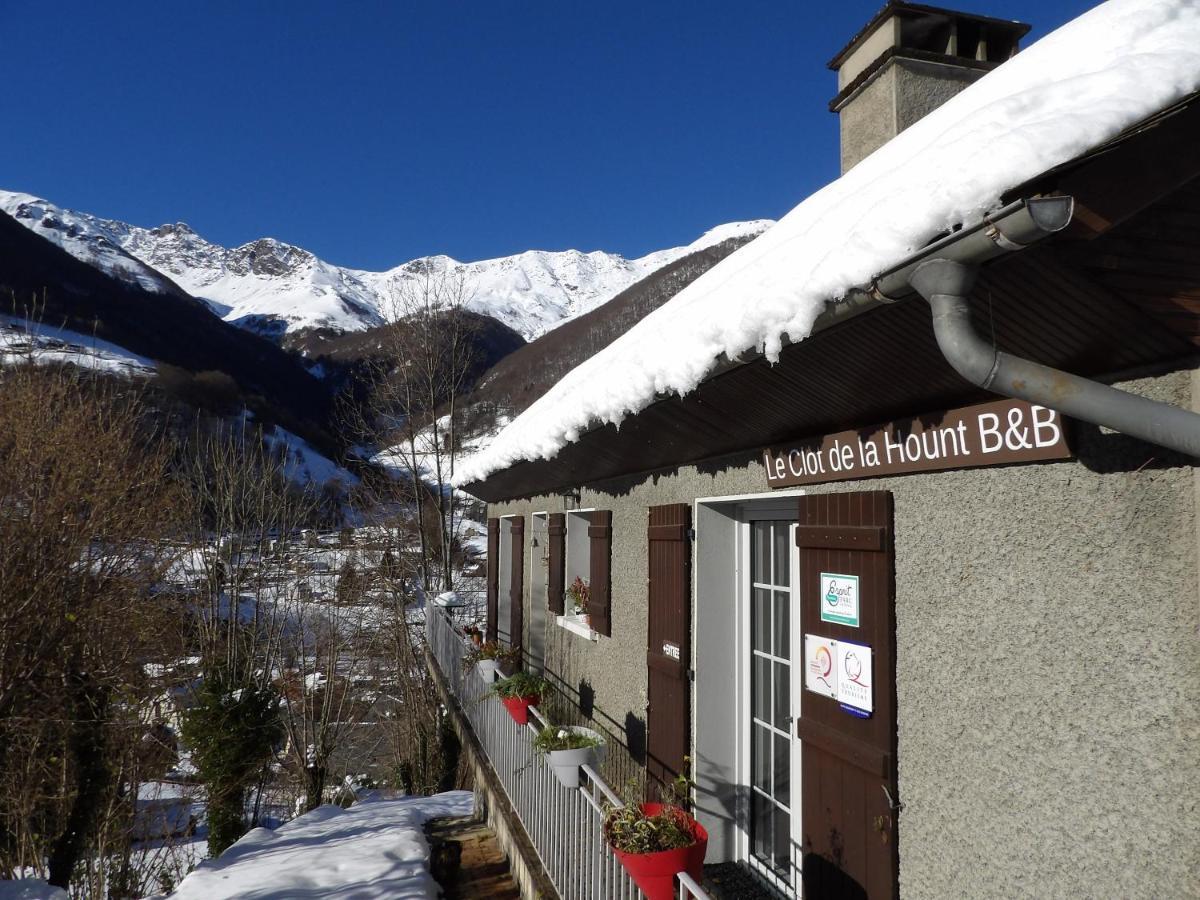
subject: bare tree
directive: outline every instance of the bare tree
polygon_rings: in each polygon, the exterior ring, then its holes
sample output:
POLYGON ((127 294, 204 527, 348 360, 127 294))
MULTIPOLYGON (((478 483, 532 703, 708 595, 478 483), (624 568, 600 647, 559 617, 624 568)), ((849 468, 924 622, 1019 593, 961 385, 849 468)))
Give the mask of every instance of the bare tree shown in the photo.
POLYGON ((455 463, 462 444, 462 399, 475 364, 475 320, 467 307, 471 294, 462 270, 437 270, 426 266, 397 284, 387 315, 392 323, 384 329, 372 396, 364 417, 367 430, 398 464, 405 479, 393 489, 400 508, 411 511, 411 527, 399 536, 398 546, 411 538, 417 547, 417 582, 424 593, 453 589, 455 554, 461 523, 453 483, 455 463))
POLYGON ((315 507, 315 495, 288 483, 285 461, 264 445, 259 429, 241 419, 235 426, 197 421, 182 470, 191 502, 186 575, 198 589, 198 614, 193 621, 195 649, 201 659, 202 678, 183 727, 208 794, 209 850, 215 856, 257 821, 260 800, 285 726, 280 712, 280 691, 290 663, 288 647, 300 590, 299 559, 286 549, 309 522, 315 507), (254 813, 246 821, 246 800, 256 785, 254 813))
POLYGON ((392 702, 393 714, 385 720, 393 763, 402 787, 412 794, 428 794, 469 786, 469 777, 458 738, 450 722, 424 657, 424 633, 418 611, 407 602, 410 598, 396 587, 405 579, 404 564, 392 563, 390 575, 384 579, 393 586, 386 594, 390 601, 386 608, 382 631, 386 636, 391 657, 390 676, 386 684, 392 702))
MULTIPOLYGON (((358 574, 331 587, 336 576, 327 561, 342 557, 352 569, 354 533, 342 528, 335 548, 325 548, 313 529, 322 497, 316 486, 289 484, 284 461, 264 448, 254 428, 199 436, 189 479, 195 498, 192 548, 204 593, 205 613, 197 624, 199 646, 207 678, 219 672, 233 691, 250 686, 277 694, 282 739, 280 756, 304 811, 322 803, 334 758, 372 711, 376 694, 367 675, 378 667, 381 654, 380 612, 370 601, 370 581, 358 574)), ((247 785, 244 778, 232 786, 231 806, 242 803, 247 785)), ((259 774, 264 782, 272 776, 265 768, 259 774)))
POLYGON ((282 695, 289 761, 303 786, 303 809, 312 809, 321 803, 331 772, 331 761, 353 732, 361 732, 375 705, 377 693, 371 681, 382 651, 379 610, 370 601, 368 581, 358 575, 347 588, 339 578, 336 603, 299 600, 291 608, 289 628, 284 638, 288 664, 283 678, 282 695))
POLYGON ((21 365, 0 370, 0 872, 30 868, 66 888, 81 870, 89 873, 89 893, 103 885, 104 869, 86 864, 116 848, 105 845, 106 819, 112 810, 132 811, 124 787, 146 724, 141 713, 150 698, 143 667, 177 647, 177 612, 152 591, 169 560, 170 547, 161 539, 174 529, 179 497, 168 476, 170 453, 149 424, 140 387, 72 367, 21 365))

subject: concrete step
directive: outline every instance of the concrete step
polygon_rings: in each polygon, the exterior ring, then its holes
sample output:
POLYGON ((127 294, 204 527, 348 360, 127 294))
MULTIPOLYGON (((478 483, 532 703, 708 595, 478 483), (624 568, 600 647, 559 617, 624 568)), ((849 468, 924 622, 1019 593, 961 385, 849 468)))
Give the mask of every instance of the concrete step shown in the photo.
POLYGON ((442 818, 429 821, 425 828, 431 847, 431 873, 442 889, 442 897, 446 900, 471 900, 485 896, 491 900, 519 900, 520 894, 510 875, 509 864, 499 847, 494 834, 484 823, 469 818, 442 818))

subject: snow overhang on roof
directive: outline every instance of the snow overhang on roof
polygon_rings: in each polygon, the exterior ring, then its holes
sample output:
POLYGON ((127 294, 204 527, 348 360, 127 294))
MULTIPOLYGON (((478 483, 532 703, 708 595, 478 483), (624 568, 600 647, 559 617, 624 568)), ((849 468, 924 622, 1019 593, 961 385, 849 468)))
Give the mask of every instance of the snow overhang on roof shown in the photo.
POLYGON ((825 307, 890 268, 941 233, 978 222, 1006 192, 1088 152, 1200 88, 1200 5, 1188 0, 1111 0, 1043 38, 893 139, 838 180, 808 198, 771 229, 718 264, 604 350, 580 365, 509 425, 486 448, 461 463, 456 481, 468 487, 523 461, 550 459, 588 430, 608 422, 617 425, 664 395, 690 393, 725 361, 761 353, 774 362, 785 343, 807 339, 825 307))

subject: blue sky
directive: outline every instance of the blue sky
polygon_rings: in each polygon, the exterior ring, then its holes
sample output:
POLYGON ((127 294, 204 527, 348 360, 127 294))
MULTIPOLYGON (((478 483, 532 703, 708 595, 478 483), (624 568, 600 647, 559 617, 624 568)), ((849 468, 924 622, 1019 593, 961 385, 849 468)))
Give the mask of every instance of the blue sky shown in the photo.
MULTIPOLYGON (((378 270, 432 252, 470 261, 537 248, 603 249, 633 255, 688 242, 713 225, 734 220, 778 216, 837 175, 837 122, 827 108, 836 78, 824 65, 881 5, 881 0, 738 2, 430 2, 124 2, 113 4, 0 0, 0 117, 0 187, 29 191, 64 206, 144 225, 183 220, 212 240, 232 246, 267 234, 297 244, 340 264, 378 270)), ((1031 41, 1095 4, 1070 0, 979 0, 960 8, 1032 23, 1031 41)))

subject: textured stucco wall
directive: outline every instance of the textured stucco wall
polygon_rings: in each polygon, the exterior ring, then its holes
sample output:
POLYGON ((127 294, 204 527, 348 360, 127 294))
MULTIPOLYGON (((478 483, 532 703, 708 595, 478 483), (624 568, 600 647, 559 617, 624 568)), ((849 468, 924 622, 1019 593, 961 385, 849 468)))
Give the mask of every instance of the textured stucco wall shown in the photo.
POLYGON ((898 133, 895 109, 896 73, 894 65, 888 64, 839 110, 841 170, 843 174, 898 133))
POLYGON ((881 146, 985 74, 980 70, 895 58, 886 65, 840 108, 839 115, 841 150, 841 170, 843 174, 881 146))
MULTIPOLYGON (((918 476, 878 484, 895 492, 899 743, 901 888, 906 897, 1142 897, 1189 896, 1200 884, 1200 653, 1197 594, 1196 509, 1190 466, 1154 467, 1165 453, 1118 435, 1082 429, 1077 451, 1082 462, 918 476)), ((1136 385, 1139 391, 1186 407, 1190 401, 1190 377, 1182 374, 1136 385)))
POLYGON ((896 133, 903 131, 984 75, 981 70, 910 60, 897 60, 894 64, 895 73, 896 133))
MULTIPOLYGON (((811 491, 891 490, 895 496, 899 772, 904 809, 899 822, 900 879, 903 897, 1171 897, 1196 895, 1200 881, 1200 619, 1196 522, 1199 487, 1191 465, 1147 444, 1081 427, 1075 462, 925 474, 812 487, 811 491)), ((615 721, 645 716, 646 506, 763 491, 767 481, 758 463, 701 472, 693 466, 601 492, 583 489, 581 504, 614 511, 613 636, 592 644, 551 625, 547 665, 594 686, 597 706, 615 721)), ((1124 386, 1183 406, 1192 403, 1192 373, 1179 373, 1124 386)), ((492 507, 490 514, 558 509, 558 497, 492 507)))

